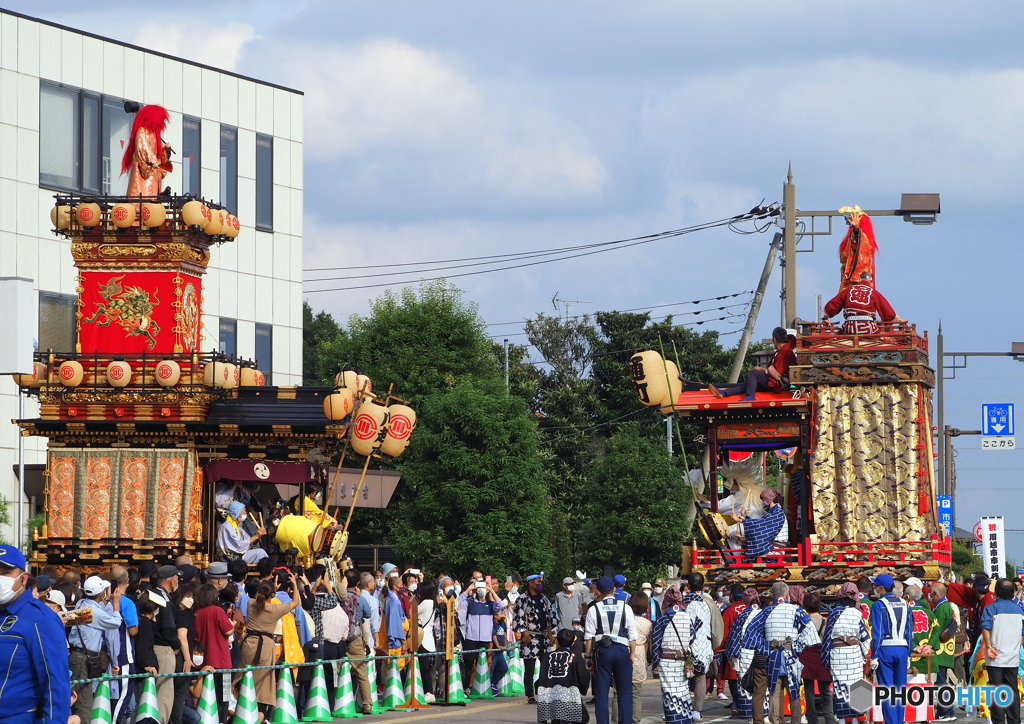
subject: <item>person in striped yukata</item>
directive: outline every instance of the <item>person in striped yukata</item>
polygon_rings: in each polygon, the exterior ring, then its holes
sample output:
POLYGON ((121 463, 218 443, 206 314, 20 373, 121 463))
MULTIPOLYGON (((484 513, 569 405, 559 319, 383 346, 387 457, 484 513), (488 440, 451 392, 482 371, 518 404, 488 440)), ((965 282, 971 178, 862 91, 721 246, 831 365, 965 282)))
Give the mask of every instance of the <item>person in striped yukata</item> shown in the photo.
POLYGON ((702 637, 699 633, 701 621, 690 616, 684 606, 682 595, 674 585, 664 593, 662 614, 655 625, 652 638, 653 665, 659 668, 659 679, 662 693, 665 724, 692 724, 694 716, 685 659, 687 652, 695 656, 694 643, 702 637))
MULTIPOLYGON (((752 703, 751 692, 747 691, 739 682, 752 664, 754 652, 750 649, 744 649, 742 645, 744 634, 750 622, 760 610, 757 591, 753 588, 746 588, 742 594, 742 609, 731 622, 725 649, 725 654, 738 676, 732 707, 734 717, 752 719, 752 703)), ((763 721, 763 707, 759 721, 763 721)))
POLYGON ((830 611, 822 637, 821 659, 831 673, 833 681, 833 703, 835 715, 842 720, 856 719, 861 713, 850 708, 850 686, 857 681, 864 679, 864 667, 870 644, 870 637, 858 604, 860 592, 857 585, 847 581, 840 588, 838 595, 838 604, 830 611))
POLYGON ((807 613, 789 600, 789 586, 781 581, 772 585, 771 591, 774 601, 751 624, 744 636, 744 645, 767 657, 767 686, 769 693, 769 717, 773 724, 782 724, 783 718, 782 686, 788 687, 791 706, 790 724, 800 724, 801 718, 800 695, 800 675, 803 667, 798 658, 804 647, 819 643, 820 638, 807 613))
POLYGON ((757 518, 749 514, 745 507, 741 512, 743 534, 740 538, 746 548, 747 556, 754 557, 763 555, 771 550, 775 542, 786 523, 785 514, 780 504, 782 494, 771 488, 767 488, 760 493, 760 500, 767 509, 762 517, 757 518))
POLYGON ((694 648, 694 658, 701 663, 694 677, 693 719, 699 722, 706 696, 707 676, 713 656, 712 639, 712 623, 714 614, 703 593, 704 577, 698 571, 687 575, 687 591, 682 598, 687 613, 692 621, 700 621, 699 636, 702 640, 694 648))

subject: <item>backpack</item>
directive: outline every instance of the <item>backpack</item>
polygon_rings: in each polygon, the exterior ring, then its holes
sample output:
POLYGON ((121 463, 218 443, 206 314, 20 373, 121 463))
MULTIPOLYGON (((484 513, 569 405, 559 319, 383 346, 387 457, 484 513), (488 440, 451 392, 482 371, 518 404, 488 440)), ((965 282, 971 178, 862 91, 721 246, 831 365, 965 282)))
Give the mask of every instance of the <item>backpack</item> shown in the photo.
POLYGON ((362 634, 362 628, 361 623, 357 623, 359 616, 357 595, 353 592, 349 592, 349 594, 339 600, 341 607, 348 616, 349 623, 348 634, 342 643, 346 645, 350 642, 358 637, 362 634))

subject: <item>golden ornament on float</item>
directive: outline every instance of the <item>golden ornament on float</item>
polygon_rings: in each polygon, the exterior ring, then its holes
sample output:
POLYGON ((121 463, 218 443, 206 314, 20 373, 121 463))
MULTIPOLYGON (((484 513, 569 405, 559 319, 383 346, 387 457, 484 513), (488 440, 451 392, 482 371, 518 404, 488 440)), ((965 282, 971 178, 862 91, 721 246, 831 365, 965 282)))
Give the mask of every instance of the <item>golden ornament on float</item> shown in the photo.
POLYGON ((414 410, 406 405, 396 404, 388 407, 389 418, 387 432, 380 448, 381 452, 392 457, 396 457, 402 454, 409 445, 416 422, 416 414, 414 410))
POLYGON ((25 387, 38 387, 47 381, 47 369, 45 364, 41 362, 33 362, 33 372, 29 374, 14 375, 14 381, 19 385, 25 387))
POLYGON ((122 388, 130 383, 132 375, 132 368, 127 362, 116 360, 109 363, 106 369, 106 376, 108 383, 113 387, 118 388, 122 388))
POLYGON ((71 222, 72 206, 60 205, 51 209, 50 216, 51 222, 56 229, 63 230, 70 228, 71 222))
POLYGON ((371 454, 380 446, 385 436, 389 418, 388 407, 374 400, 370 400, 359 406, 351 426, 350 443, 353 450, 356 454, 367 456, 371 454))
POLYGON ((87 227, 94 227, 100 224, 101 218, 101 210, 99 204, 95 203, 81 203, 75 209, 75 219, 80 226, 87 227))
POLYGON ((327 418, 333 421, 340 421, 347 417, 352 411, 354 407, 354 395, 352 389, 345 387, 338 387, 330 394, 325 397, 323 403, 323 410, 327 418))
POLYGON ((62 363, 58 369, 58 377, 61 383, 67 387, 76 387, 80 385, 84 378, 84 367, 77 361, 73 360, 69 360, 62 363))
POLYGON ((266 385, 266 379, 265 374, 255 368, 247 367, 243 367, 240 371, 240 385, 244 387, 261 387, 266 385))
POLYGON ((118 203, 113 205, 110 211, 110 219, 114 226, 118 228, 127 228, 133 225, 136 219, 136 208, 134 204, 118 203))
POLYGON ((141 220, 142 226, 149 228, 157 228, 163 225, 166 219, 166 210, 162 203, 142 203, 141 220))
POLYGON ((158 362, 154 369, 154 378, 157 384, 163 387, 171 387, 177 384, 180 378, 181 372, 180 366, 175 360, 163 360, 158 362))
POLYGON ((192 200, 185 203, 181 208, 181 217, 185 224, 189 226, 198 226, 205 229, 211 217, 210 210, 202 203, 196 200, 192 200))
POLYGON ((635 354, 629 359, 630 373, 639 402, 647 406, 661 405, 669 391, 665 371, 665 362, 659 353, 653 350, 645 350, 635 354))
POLYGON ((203 380, 205 385, 209 387, 223 388, 227 386, 230 368, 234 366, 227 363, 214 361, 205 365, 203 369, 203 380))
POLYGON ((680 378, 677 366, 672 360, 665 360, 665 375, 667 379, 668 391, 665 396, 660 402, 660 411, 666 415, 674 411, 674 407, 682 391, 683 384, 680 378))

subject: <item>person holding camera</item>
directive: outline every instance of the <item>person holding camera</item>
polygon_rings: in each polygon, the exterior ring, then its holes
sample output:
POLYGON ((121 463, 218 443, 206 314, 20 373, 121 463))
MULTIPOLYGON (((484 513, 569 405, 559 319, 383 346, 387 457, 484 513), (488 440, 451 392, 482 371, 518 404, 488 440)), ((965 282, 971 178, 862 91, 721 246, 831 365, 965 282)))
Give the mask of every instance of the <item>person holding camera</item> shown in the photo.
POLYGON ((598 724, 609 724, 609 689, 614 679, 621 722, 632 722, 633 698, 632 679, 637 633, 633 612, 626 602, 615 599, 615 584, 611 578, 603 576, 596 582, 601 599, 587 611, 584 635, 586 656, 592 660, 594 669, 593 688, 595 699, 595 714, 598 724))

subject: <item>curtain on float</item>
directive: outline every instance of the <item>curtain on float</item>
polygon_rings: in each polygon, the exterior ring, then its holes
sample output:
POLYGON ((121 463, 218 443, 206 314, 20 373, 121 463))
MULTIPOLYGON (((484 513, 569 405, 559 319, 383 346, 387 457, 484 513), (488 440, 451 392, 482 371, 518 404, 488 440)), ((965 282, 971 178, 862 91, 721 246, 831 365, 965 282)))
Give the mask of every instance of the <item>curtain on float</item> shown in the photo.
POLYGON ((921 435, 921 429, 930 432, 930 394, 916 384, 824 386, 814 389, 815 432, 810 463, 815 528, 819 542, 837 541, 868 542, 929 539, 935 530, 930 468, 930 447, 917 447, 928 442, 921 435))

